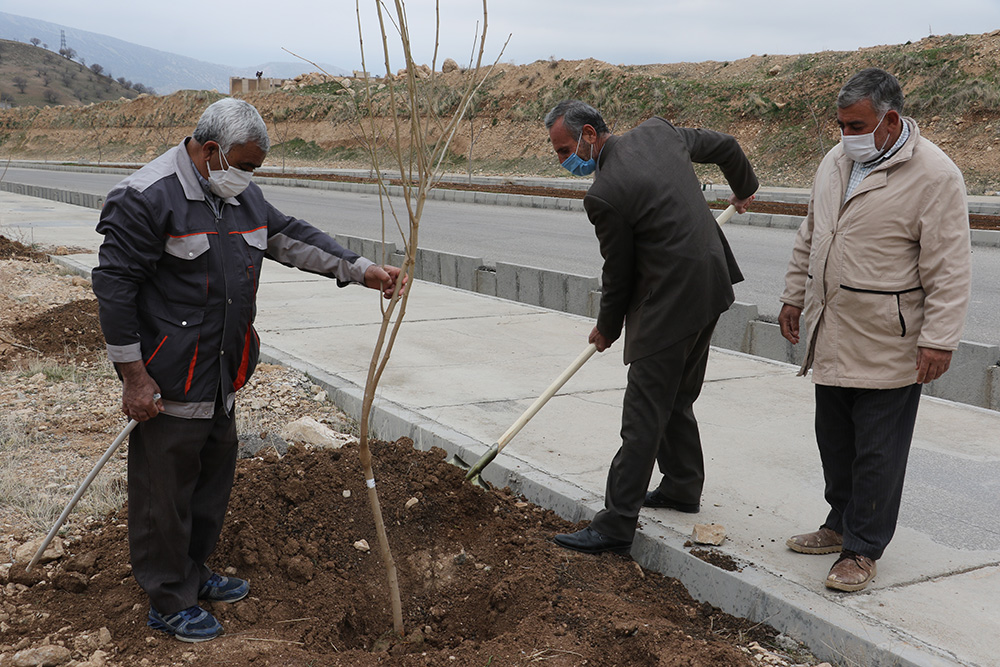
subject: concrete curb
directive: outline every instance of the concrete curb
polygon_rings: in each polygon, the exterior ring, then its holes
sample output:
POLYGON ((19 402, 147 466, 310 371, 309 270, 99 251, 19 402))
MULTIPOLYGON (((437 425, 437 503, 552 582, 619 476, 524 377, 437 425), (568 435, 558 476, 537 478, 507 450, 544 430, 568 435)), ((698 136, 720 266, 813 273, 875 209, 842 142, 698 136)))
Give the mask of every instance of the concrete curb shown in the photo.
MULTIPOLYGON (((943 667, 955 663, 921 641, 839 605, 834 597, 817 599, 816 595, 749 562, 735 572, 725 571, 688 553, 684 545, 688 537, 643 516, 632 552, 633 559, 646 568, 680 580, 695 599, 708 602, 731 614, 768 624, 806 644, 821 659, 880 667, 943 667)), ((590 519, 603 504, 603 498, 566 482, 505 453, 483 470, 482 477, 497 488, 510 487, 513 492, 574 522, 590 519)), ((378 400, 372 408, 371 429, 375 437, 390 441, 409 436, 418 450, 426 451, 436 446, 467 463, 476 462, 489 446, 390 401, 378 400)), ((290 354, 267 345, 262 345, 261 360, 300 370, 325 389, 331 401, 355 419, 360 419, 363 389, 341 377, 321 369, 290 354)))
MULTIPOLYGON (((482 259, 418 249, 414 273, 415 278, 505 299, 587 317, 597 317, 600 301, 600 280, 596 278, 498 262, 495 268, 485 265, 482 259)), ((993 410, 1000 410, 1000 346, 962 341, 954 354, 949 374, 925 386, 924 394, 993 410)), ((783 338, 776 323, 760 319, 756 305, 737 302, 721 316, 711 342, 718 347, 795 365, 802 364, 803 346, 793 346, 783 338)), ((353 251, 370 258, 386 258, 387 263, 401 267, 403 255, 394 244, 337 234, 337 242, 353 251)))

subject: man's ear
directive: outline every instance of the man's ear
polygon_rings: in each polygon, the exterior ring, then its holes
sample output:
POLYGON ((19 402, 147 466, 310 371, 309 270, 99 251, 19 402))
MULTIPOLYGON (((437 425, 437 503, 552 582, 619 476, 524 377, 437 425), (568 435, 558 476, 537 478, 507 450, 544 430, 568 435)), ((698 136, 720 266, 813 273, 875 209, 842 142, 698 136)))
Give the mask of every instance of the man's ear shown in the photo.
POLYGON ((585 124, 581 131, 581 135, 584 141, 592 145, 596 143, 598 136, 596 129, 591 125, 585 124))
POLYGON ((218 143, 214 141, 207 141, 201 145, 202 156, 204 160, 208 160, 220 150, 220 147, 218 143))

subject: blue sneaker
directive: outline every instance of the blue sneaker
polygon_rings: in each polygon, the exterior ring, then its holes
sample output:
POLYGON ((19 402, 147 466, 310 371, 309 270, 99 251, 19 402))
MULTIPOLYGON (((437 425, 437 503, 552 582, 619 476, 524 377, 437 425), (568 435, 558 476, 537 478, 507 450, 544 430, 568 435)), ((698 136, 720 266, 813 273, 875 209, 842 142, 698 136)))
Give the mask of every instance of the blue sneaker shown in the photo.
POLYGON ((192 643, 207 641, 216 638, 224 631, 220 623, 208 612, 197 606, 193 606, 172 614, 162 615, 151 606, 148 615, 148 626, 172 635, 180 641, 192 643))
POLYGON ((247 581, 233 577, 226 577, 214 573, 199 590, 198 599, 214 602, 234 602, 245 598, 249 592, 249 585, 247 581))

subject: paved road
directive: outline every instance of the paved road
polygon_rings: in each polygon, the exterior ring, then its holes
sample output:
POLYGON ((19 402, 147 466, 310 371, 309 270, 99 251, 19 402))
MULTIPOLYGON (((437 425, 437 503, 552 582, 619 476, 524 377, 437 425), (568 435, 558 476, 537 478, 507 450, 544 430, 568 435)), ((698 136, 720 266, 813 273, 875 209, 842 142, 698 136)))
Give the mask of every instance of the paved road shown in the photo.
MULTIPOLYGON (((421 232, 421 247, 452 253, 482 257, 487 263, 504 262, 545 268, 589 276, 599 275, 602 261, 591 226, 583 213, 535 209, 427 201, 421 232)), ((725 231, 748 279, 736 287, 737 300, 757 305, 762 316, 775 318, 780 305, 777 301, 783 286, 783 278, 795 232, 730 224, 725 231)), ((381 236, 381 214, 377 196, 322 190, 263 185, 266 196, 281 211, 308 220, 328 232, 370 238, 381 236)), ((973 248, 973 295, 963 339, 989 344, 1000 344, 1000 248, 977 247, 973 248)), ((35 184, 104 195, 122 177, 118 175, 11 168, 3 177, 6 181, 35 184)))

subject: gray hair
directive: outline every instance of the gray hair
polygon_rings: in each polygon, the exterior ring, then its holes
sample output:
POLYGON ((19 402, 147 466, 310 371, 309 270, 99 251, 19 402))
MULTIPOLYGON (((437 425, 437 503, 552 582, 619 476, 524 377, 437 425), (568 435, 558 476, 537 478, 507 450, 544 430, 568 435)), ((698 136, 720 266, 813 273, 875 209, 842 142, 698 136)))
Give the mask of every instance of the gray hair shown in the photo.
POLYGON ((564 126, 570 133, 575 140, 580 138, 584 125, 591 125, 597 132, 599 136, 610 132, 600 112, 590 105, 578 100, 567 99, 559 102, 544 118, 545 127, 548 131, 560 118, 564 119, 564 126))
POLYGON ((902 115, 904 100, 902 89, 896 77, 884 70, 877 68, 867 68, 852 76, 839 92, 837 100, 837 108, 846 108, 864 99, 868 99, 877 114, 883 114, 891 109, 902 115))
POLYGON ((228 153, 232 146, 253 143, 265 153, 269 150, 270 146, 266 125, 256 108, 247 102, 230 97, 222 99, 212 104, 202 113, 192 137, 201 144, 210 141, 216 141, 224 154, 228 153))

